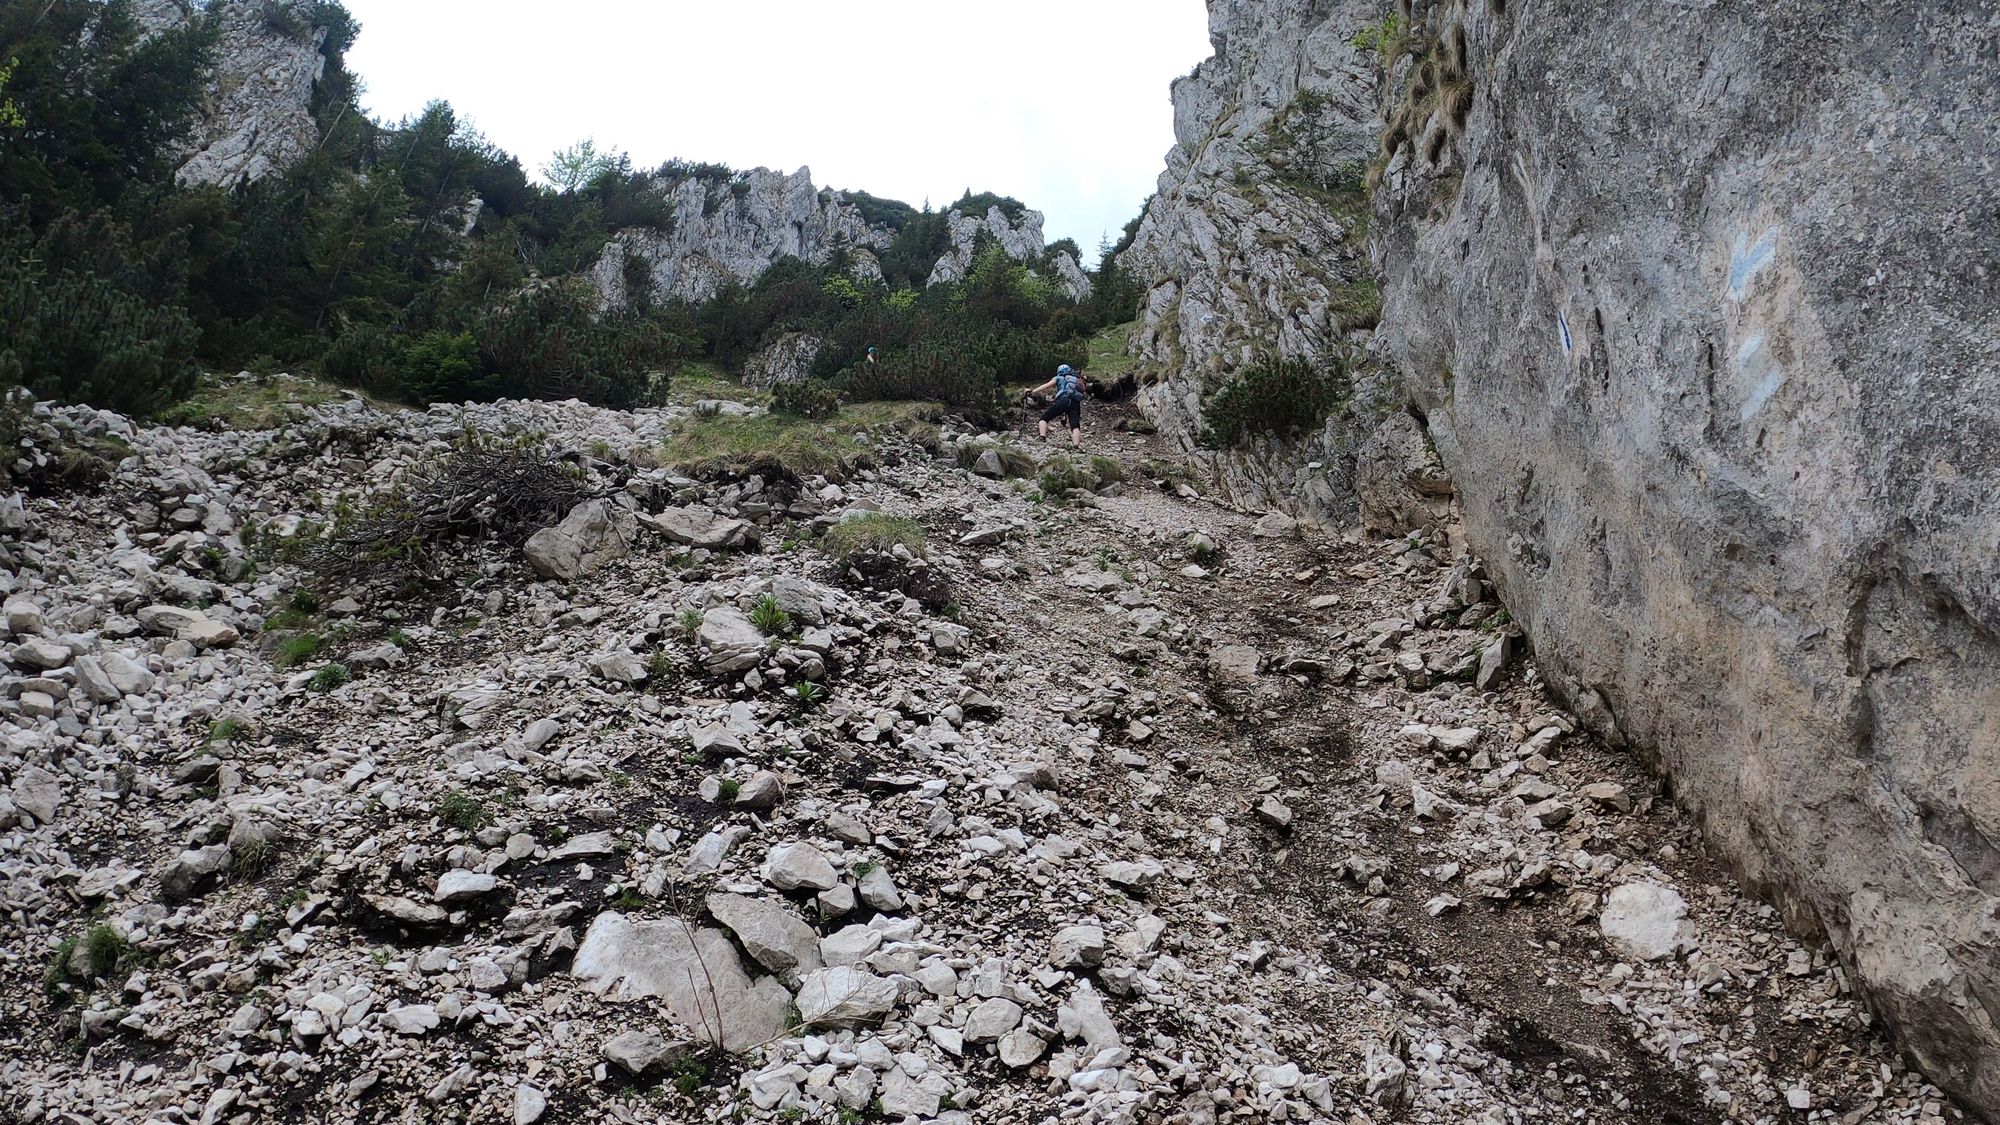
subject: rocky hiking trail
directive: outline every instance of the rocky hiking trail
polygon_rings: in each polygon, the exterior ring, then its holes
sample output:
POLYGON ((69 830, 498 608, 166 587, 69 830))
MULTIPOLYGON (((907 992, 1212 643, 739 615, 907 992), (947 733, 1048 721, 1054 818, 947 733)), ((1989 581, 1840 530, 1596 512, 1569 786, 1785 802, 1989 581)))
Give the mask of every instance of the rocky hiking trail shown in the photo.
POLYGON ((130 453, 99 486, 8 504, 6 743, 0 825, 1 1116, 28 1122, 830 1121, 1933 1122, 1959 1119, 1886 1043, 1824 949, 1787 935, 1773 910, 1741 893, 1637 761, 1594 741, 1547 696, 1477 565, 1443 542, 1331 534, 1211 501, 1159 438, 1110 428, 1124 408, 1094 410, 1086 453, 1116 461, 1125 481, 1022 433, 873 434, 868 468, 795 482, 768 468, 689 480, 649 456, 689 413, 524 403, 391 415, 354 402, 303 410, 280 431, 156 430, 82 408, 38 408, 43 445, 116 436, 130 453), (602 494, 526 546, 466 545, 457 584, 427 606, 357 589, 301 600, 292 563, 250 568, 254 547, 442 456, 467 424, 486 434, 544 434, 602 494), (283 637, 310 629, 332 663, 279 668, 283 637), (1060 464, 1097 489, 1043 496, 1060 464))

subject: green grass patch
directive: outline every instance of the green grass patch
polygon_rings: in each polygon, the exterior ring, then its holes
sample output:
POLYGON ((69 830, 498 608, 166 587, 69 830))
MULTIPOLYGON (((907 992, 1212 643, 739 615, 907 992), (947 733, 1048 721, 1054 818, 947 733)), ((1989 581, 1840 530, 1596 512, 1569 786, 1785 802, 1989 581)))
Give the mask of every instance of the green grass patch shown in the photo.
POLYGON ((324 649, 326 641, 317 633, 302 633, 288 638, 281 643, 273 657, 273 664, 279 668, 292 668, 309 661, 324 649))
MULTIPOLYGON (((312 379, 285 375, 248 377, 212 376, 204 378, 190 397, 162 411, 156 419, 168 426, 186 426, 210 430, 269 430, 282 428, 300 419, 308 408, 339 402, 350 393, 333 385, 312 379)), ((370 405, 385 411, 402 409, 393 404, 370 398, 370 405)))
POLYGON ((719 400, 754 405, 766 405, 771 401, 768 393, 746 386, 730 377, 720 368, 708 363, 692 363, 682 367, 672 379, 669 401, 680 406, 704 400, 719 400))
POLYGON ((821 541, 821 550, 836 561, 845 564, 857 554, 890 551, 899 543, 913 554, 925 553, 927 541, 923 529, 914 520, 877 513, 873 513, 841 521, 826 532, 821 541))
POLYGON ((745 416, 694 416, 685 420, 663 449, 664 463, 679 471, 698 476, 756 462, 769 462, 801 478, 838 472, 868 450, 855 436, 857 431, 872 434, 898 432, 919 440, 942 411, 935 403, 873 402, 843 406, 834 417, 815 419, 776 414, 745 416))
POLYGON ((1126 353, 1126 349, 1138 325, 1137 321, 1106 327, 1087 342, 1084 371, 1094 381, 1100 384, 1114 383, 1132 374, 1139 362, 1138 357, 1126 353))

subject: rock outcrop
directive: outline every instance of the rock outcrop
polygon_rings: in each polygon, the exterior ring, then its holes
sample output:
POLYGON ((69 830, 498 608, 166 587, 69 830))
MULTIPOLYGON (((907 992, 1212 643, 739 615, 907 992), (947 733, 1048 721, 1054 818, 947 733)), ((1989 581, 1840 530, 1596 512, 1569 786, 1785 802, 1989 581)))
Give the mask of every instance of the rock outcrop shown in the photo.
MULTIPOLYGON (((310 112, 313 89, 324 73, 327 28, 312 26, 309 13, 299 6, 250 3, 246 0, 217 0, 204 10, 221 24, 206 101, 176 178, 188 186, 213 185, 232 188, 284 171, 308 154, 319 139, 318 127, 310 112)), ((141 0, 133 8, 143 30, 155 35, 200 17, 196 8, 182 0, 141 0)))
POLYGON ((1467 529, 1551 675, 1602 731, 1653 754, 1749 882, 1778 896, 1798 923, 1824 925, 1851 962, 1856 980, 1935 1078, 1990 1113, 2000 1113, 2000 492, 2000 331, 1996 326, 2000 138, 1982 124, 2000 117, 2000 16, 1991 4, 1951 3, 1917 13, 1802 0, 1671 12, 1600 3, 1418 8, 1420 36, 1464 57, 1460 81, 1473 91, 1463 126, 1434 120, 1445 139, 1434 164, 1420 128, 1388 167, 1374 244, 1387 276, 1384 336, 1462 492, 1467 529))
POLYGON ((731 282, 748 283, 786 256, 823 264, 841 249, 872 266, 877 252, 887 249, 894 235, 886 228, 871 226, 861 212, 837 192, 823 191, 813 184, 809 168, 786 174, 759 167, 724 179, 697 176, 660 183, 660 190, 670 198, 673 217, 670 230, 630 229, 620 232, 607 245, 590 276, 610 306, 624 306, 633 277, 647 277, 655 298, 706 301, 731 282), (629 269, 628 258, 639 264, 629 269))
MULTIPOLYGON (((1025 210, 1012 217, 1001 206, 993 205, 982 216, 956 210, 948 212, 947 217, 951 248, 936 264, 928 280, 927 285, 961 282, 971 273, 982 239, 989 239, 1010 257, 1018 261, 1036 262, 1045 256, 1044 217, 1040 212, 1025 210)), ((1091 295, 1092 283, 1068 250, 1057 250, 1050 264, 1057 282, 1072 300, 1080 301, 1091 295)))
POLYGON ((1203 405, 1233 374, 1261 362, 1281 359, 1354 366, 1353 400, 1319 429, 1290 442, 1265 442, 1204 457, 1218 484, 1244 504, 1278 507, 1337 526, 1356 519, 1355 454, 1378 420, 1398 408, 1398 389, 1373 364, 1355 361, 1380 301, 1363 242, 1369 220, 1360 175, 1375 146, 1373 56, 1353 41, 1380 14, 1372 3, 1285 3, 1210 4, 1214 56, 1173 86, 1177 143, 1123 264, 1150 286, 1133 346, 1150 376, 1140 400, 1162 431, 1193 452, 1204 428, 1203 405))
MULTIPOLYGON (((658 180, 658 189, 670 199, 673 219, 666 230, 634 228, 621 231, 609 241, 589 275, 608 307, 625 307, 632 286, 642 278, 656 299, 708 301, 729 283, 751 283, 779 261, 790 257, 821 265, 842 254, 853 277, 881 279, 880 255, 893 244, 897 232, 889 225, 871 224, 860 208, 839 191, 817 188, 806 167, 788 175, 759 167, 722 178, 699 176, 658 180)), ((982 234, 990 237, 1016 260, 1041 264, 1045 256, 1042 213, 1026 210, 1014 221, 995 206, 984 216, 948 212, 951 246, 932 271, 928 284, 963 280, 982 234)), ((1059 251, 1050 265, 1064 290, 1077 300, 1089 295, 1090 281, 1072 255, 1059 251)))
POLYGON ((1371 162, 1368 249, 1383 278, 1381 324, 1366 347, 1388 369, 1377 390, 1388 410, 1351 410, 1305 441, 1217 458, 1218 479, 1240 499, 1390 529, 1437 521, 1448 469, 1465 530, 1554 683, 1599 733, 1654 760, 1750 886, 1774 897, 1800 931, 1825 930, 1857 985, 1934 1078, 1982 1113, 2000 1110, 2000 570, 2000 422, 1996 422, 1996 136, 1995 9, 1977 2, 1896 14, 1817 0, 1665 10, 1595 3, 1424 4, 1389 22, 1374 4, 1216 3, 1209 5, 1218 56, 1174 87, 1180 143, 1127 262, 1154 282, 1138 347, 1161 378, 1141 399, 1165 432, 1191 444, 1208 393, 1257 354, 1318 357, 1338 346, 1337 294, 1362 278, 1346 196, 1298 187, 1286 110, 1323 114, 1308 151, 1371 162), (1313 486, 1329 464, 1359 488, 1313 486))

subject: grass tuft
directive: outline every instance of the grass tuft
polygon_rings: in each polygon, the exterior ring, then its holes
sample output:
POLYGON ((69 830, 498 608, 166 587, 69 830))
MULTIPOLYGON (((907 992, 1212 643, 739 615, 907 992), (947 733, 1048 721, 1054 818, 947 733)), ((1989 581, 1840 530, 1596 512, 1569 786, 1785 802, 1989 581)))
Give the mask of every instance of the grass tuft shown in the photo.
POLYGON ((926 549, 926 538, 921 526, 913 520, 879 513, 873 513, 844 520, 827 530, 821 540, 821 550, 837 562, 846 565, 856 554, 887 552, 899 543, 913 554, 922 555, 926 549))
POLYGON ((350 682, 352 678, 351 673, 343 663, 330 663, 319 670, 308 683, 309 690, 319 693, 330 692, 350 682))
POLYGON ((281 669, 295 667, 308 661, 319 654, 325 646, 325 640, 317 633, 302 633, 282 641, 273 658, 274 665, 281 669))

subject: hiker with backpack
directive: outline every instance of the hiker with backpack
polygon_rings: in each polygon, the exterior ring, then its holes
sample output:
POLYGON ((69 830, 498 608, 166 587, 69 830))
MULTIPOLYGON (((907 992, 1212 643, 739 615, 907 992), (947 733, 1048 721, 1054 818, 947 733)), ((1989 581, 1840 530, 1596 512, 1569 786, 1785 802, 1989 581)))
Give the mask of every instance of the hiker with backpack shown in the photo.
POLYGON ((1053 400, 1040 417, 1040 436, 1046 440, 1050 435, 1050 422, 1066 416, 1073 446, 1080 447, 1082 410, 1085 387, 1082 377, 1068 364, 1060 365, 1054 378, 1034 390, 1037 395, 1054 394, 1053 400))

